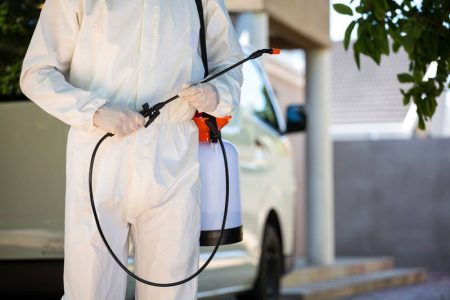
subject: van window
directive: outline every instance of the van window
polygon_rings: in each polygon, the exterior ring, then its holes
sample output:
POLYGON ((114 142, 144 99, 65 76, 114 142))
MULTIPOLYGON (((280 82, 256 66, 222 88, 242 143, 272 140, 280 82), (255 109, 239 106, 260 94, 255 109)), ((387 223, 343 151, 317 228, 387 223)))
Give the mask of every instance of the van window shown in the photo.
POLYGON ((279 129, 276 115, 265 85, 262 79, 260 71, 252 61, 243 65, 243 71, 244 79, 241 96, 241 104, 252 112, 256 116, 271 127, 278 131, 279 129))

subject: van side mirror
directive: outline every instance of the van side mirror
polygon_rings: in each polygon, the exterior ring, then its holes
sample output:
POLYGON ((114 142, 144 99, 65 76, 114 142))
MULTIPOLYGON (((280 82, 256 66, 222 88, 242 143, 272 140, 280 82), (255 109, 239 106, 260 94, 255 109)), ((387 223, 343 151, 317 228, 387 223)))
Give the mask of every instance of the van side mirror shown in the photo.
POLYGON ((296 104, 294 105, 290 105, 287 107, 286 120, 287 121, 286 126, 286 133, 301 132, 306 130, 307 124, 307 118, 305 109, 304 105, 300 105, 296 104))

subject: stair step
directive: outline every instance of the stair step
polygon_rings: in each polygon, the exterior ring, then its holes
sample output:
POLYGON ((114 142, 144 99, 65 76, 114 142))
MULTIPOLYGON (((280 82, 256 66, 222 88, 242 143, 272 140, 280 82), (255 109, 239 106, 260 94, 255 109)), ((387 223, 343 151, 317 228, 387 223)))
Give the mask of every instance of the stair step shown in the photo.
POLYGON ((330 280, 340 278, 390 269, 393 267, 394 263, 393 259, 389 257, 367 258, 342 257, 337 259, 334 264, 326 266, 300 266, 287 274, 282 279, 282 287, 293 287, 301 285, 330 280))
POLYGON ((304 285, 300 285, 296 287, 284 287, 282 290, 282 300, 288 300, 298 299, 305 300, 324 300, 352 296, 358 294, 365 293, 388 288, 420 283, 425 281, 427 277, 427 272, 423 269, 419 268, 417 269, 394 269, 362 274, 345 278, 340 278, 332 280, 304 285))

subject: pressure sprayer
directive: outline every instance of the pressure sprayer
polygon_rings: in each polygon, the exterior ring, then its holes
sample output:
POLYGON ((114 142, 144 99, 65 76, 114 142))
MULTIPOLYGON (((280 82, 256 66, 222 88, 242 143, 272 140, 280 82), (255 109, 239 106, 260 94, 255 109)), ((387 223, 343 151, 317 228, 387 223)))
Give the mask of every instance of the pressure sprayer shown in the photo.
MULTIPOLYGON (((95 206, 92 184, 92 177, 96 154, 101 144, 108 138, 115 135, 111 133, 105 134, 98 142, 93 151, 90 163, 89 176, 89 191, 92 210, 99 233, 108 251, 119 266, 129 275, 138 281, 148 285, 160 287, 169 287, 183 284, 191 280, 200 274, 212 260, 221 244, 230 244, 242 241, 242 227, 240 217, 240 199, 238 185, 238 176, 233 177, 234 186, 231 205, 234 209, 236 214, 231 223, 227 225, 227 218, 229 206, 230 186, 229 168, 227 155, 231 155, 236 165, 232 166, 234 173, 238 173, 237 158, 237 149, 230 143, 221 139, 220 129, 227 124, 231 117, 217 118, 205 113, 196 113, 193 119, 197 125, 199 132, 200 148, 199 146, 200 172, 202 189, 201 193, 202 225, 200 239, 200 246, 215 246, 207 261, 193 274, 182 280, 170 283, 159 283, 149 281, 138 276, 129 270, 117 257, 110 246, 102 230, 95 206), (215 156, 218 151, 217 142, 219 143, 222 154, 225 177, 225 188, 217 182, 217 176, 201 176, 205 169, 204 164, 209 164, 213 161, 217 161, 215 156), (223 214, 221 221, 217 217, 217 198, 209 195, 216 194, 218 185, 220 190, 225 190, 225 198, 223 214), (211 178, 214 182, 203 183, 211 178), (211 152, 210 143, 215 145, 211 152), (216 227, 221 223, 219 231, 216 227)), ((210 81, 246 62, 266 54, 279 54, 281 50, 274 48, 257 50, 246 58, 221 71, 202 80, 194 85, 210 81)), ((180 97, 176 95, 151 107, 147 103, 143 105, 143 110, 139 112, 149 120, 144 124, 146 128, 157 118, 162 107, 180 97)), ((213 167, 216 171, 222 168, 213 167)))

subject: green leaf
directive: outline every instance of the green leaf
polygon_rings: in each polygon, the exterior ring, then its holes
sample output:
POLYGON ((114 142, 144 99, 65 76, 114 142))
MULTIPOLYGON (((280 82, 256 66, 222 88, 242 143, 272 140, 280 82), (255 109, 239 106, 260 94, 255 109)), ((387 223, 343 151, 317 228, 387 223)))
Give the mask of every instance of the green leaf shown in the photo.
POLYGON ((409 35, 404 35, 406 36, 402 36, 401 41, 403 47, 407 53, 408 53, 412 52, 415 40, 409 35))
POLYGON ((409 104, 411 100, 411 98, 412 96, 410 91, 406 92, 402 89, 400 89, 401 94, 404 96, 403 99, 403 103, 405 106, 409 104))
POLYGON ((416 82, 421 82, 423 77, 424 77, 424 73, 420 70, 414 70, 413 73, 413 77, 416 82))
POLYGON ((389 42, 388 38, 387 33, 386 31, 383 31, 381 42, 381 45, 382 53, 386 55, 389 55, 390 51, 389 46, 389 42))
POLYGON ((418 126, 421 130, 425 130, 426 127, 425 124, 422 113, 418 110, 417 109, 417 113, 419 118, 418 126))
POLYGON ((436 98, 434 97, 428 97, 426 100, 428 108, 427 110, 428 112, 427 116, 431 118, 434 114, 436 110, 437 104, 436 98))
POLYGON ((395 40, 394 41, 392 47, 393 50, 396 54, 401 46, 401 44, 395 40))
POLYGON ((387 0, 383 0, 381 1, 382 3, 382 7, 384 11, 385 9, 385 11, 389 9, 390 7, 390 6, 387 0))
MULTIPOLYGON (((357 43, 358 47, 358 50, 363 54, 365 54, 371 56, 370 46, 371 44, 371 40, 366 35, 362 34, 361 35, 358 40, 355 44, 357 43)), ((360 27, 359 25, 358 30, 360 27)))
POLYGON ((337 4, 333 4, 333 7, 335 11, 341 14, 346 15, 353 16, 353 12, 351 8, 348 6, 344 4, 340 3, 335 3, 337 4))
POLYGON ((421 23, 417 22, 410 22, 409 24, 410 26, 408 27, 409 31, 409 33, 412 37, 416 39, 420 37, 422 33, 423 29, 423 27, 421 23))
POLYGON ((377 50, 373 52, 373 56, 372 57, 376 64, 379 65, 380 65, 381 61, 381 51, 379 49, 375 49, 377 50))
POLYGON ((355 8, 355 11, 360 14, 362 14, 366 12, 366 11, 363 6, 359 6, 355 8))
POLYGON ((351 34, 356 24, 355 20, 354 22, 353 20, 348 26, 345 32, 344 43, 344 47, 347 51, 348 48, 351 36, 351 34))
POLYGON ((400 73, 402 74, 398 74, 397 77, 399 81, 399 82, 403 83, 407 83, 414 82, 414 78, 411 74, 407 73, 400 73))
POLYGON ((403 105, 405 105, 405 106, 409 104, 411 99, 411 95, 407 94, 403 97, 403 105))
POLYGON ((375 9, 375 17, 378 21, 382 21, 384 19, 385 15, 385 11, 380 9, 375 9))
POLYGON ((421 105, 420 105, 424 119, 426 119, 425 117, 430 115, 431 112, 429 102, 426 98, 420 100, 421 105))
POLYGON ((360 70, 360 53, 358 49, 355 48, 358 48, 354 46, 354 59, 356 63, 359 70, 360 70))

